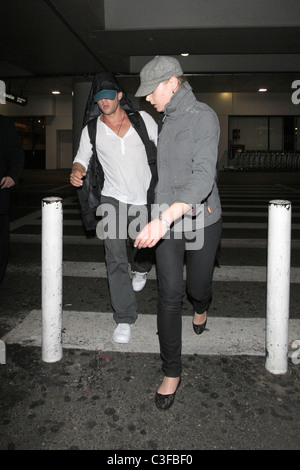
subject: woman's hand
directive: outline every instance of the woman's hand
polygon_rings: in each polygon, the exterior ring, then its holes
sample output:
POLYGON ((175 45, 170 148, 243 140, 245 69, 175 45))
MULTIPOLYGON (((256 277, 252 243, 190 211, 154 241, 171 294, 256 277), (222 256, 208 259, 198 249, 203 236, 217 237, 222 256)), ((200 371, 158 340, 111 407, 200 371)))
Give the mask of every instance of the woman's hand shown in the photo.
POLYGON ((161 238, 165 235, 168 230, 168 228, 164 226, 158 218, 153 220, 145 226, 139 234, 135 241, 134 246, 138 248, 150 248, 156 245, 161 238))
POLYGON ((156 245, 161 238, 165 235, 174 221, 181 217, 187 212, 191 210, 191 206, 185 203, 179 202, 175 202, 159 216, 163 219, 161 220, 158 218, 153 220, 145 226, 139 234, 135 241, 134 246, 138 248, 144 248, 148 247, 150 248, 156 245))

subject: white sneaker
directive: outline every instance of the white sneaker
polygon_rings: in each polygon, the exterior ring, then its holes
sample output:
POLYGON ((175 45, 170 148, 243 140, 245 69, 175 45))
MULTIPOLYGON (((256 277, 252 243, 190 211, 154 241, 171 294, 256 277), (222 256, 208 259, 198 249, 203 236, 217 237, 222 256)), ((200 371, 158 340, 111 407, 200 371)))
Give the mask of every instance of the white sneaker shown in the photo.
POLYGON ((147 273, 132 272, 133 276, 132 280, 132 284, 133 290, 137 292, 142 290, 144 287, 146 283, 147 279, 147 273))
POLYGON ((118 324, 113 334, 113 340, 117 343, 127 343, 130 341, 131 337, 131 325, 126 323, 122 323, 118 324))

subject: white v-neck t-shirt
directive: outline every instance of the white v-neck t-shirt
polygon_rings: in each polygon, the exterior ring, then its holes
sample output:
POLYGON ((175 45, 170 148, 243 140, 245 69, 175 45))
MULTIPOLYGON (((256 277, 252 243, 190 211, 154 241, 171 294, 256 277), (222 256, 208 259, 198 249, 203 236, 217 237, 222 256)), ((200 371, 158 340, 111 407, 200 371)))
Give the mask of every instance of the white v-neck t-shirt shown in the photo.
MULTIPOLYGON (((96 139, 96 149, 98 158, 103 168, 105 177, 102 192, 103 195, 112 197, 124 203, 138 205, 146 204, 147 200, 147 192, 151 178, 151 172, 148 164, 146 151, 141 139, 138 134, 131 125, 124 137, 120 137, 98 118, 97 120, 96 139)), ((80 163, 87 169, 92 153, 92 144, 91 146, 87 125, 82 132, 79 147, 74 162, 80 163)), ((140 111, 148 132, 149 138, 157 144, 157 125, 153 118, 146 112, 140 111)))

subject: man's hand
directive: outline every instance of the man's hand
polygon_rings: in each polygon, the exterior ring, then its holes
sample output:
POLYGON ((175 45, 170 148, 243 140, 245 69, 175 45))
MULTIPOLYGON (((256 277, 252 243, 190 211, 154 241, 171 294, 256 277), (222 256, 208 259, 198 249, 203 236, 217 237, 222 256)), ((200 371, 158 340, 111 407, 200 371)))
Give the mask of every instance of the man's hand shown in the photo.
POLYGON ((1 189, 10 188, 14 186, 15 184, 14 180, 10 177, 8 176, 6 176, 2 178, 0 182, 1 189))
POLYGON ((82 180, 82 178, 86 175, 86 171, 84 166, 79 163, 74 163, 73 168, 72 166, 72 171, 70 175, 70 182, 73 186, 77 187, 81 187, 83 183, 82 180))

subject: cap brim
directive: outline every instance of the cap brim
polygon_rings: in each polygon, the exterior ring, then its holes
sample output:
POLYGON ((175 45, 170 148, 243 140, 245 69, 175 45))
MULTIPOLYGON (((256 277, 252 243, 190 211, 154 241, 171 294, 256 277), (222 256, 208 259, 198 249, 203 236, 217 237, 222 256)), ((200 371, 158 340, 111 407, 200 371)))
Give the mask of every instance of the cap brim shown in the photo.
POLYGON ((135 95, 135 97, 143 97, 148 95, 152 93, 156 89, 160 82, 153 84, 146 85, 148 84, 141 84, 137 91, 135 95))
POLYGON ((114 100, 116 96, 117 92, 116 90, 102 90, 100 91, 94 95, 94 102, 97 102, 102 99, 107 99, 114 100))

